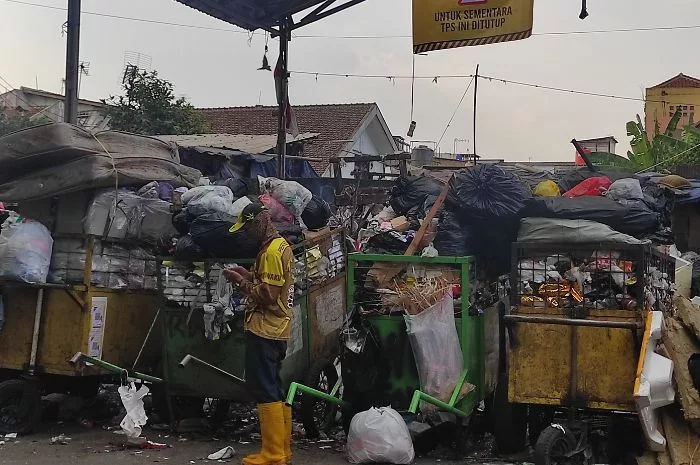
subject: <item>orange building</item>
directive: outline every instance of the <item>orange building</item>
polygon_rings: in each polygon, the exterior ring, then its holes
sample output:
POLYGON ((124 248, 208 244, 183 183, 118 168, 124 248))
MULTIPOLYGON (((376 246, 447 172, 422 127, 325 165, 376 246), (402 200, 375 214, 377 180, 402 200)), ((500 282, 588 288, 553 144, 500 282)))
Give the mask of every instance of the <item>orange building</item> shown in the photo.
POLYGON ((682 115, 677 132, 681 133, 683 126, 696 123, 696 107, 699 112, 698 116, 700 119, 700 79, 681 74, 653 87, 646 89, 645 116, 645 127, 649 137, 653 138, 656 120, 662 132, 665 130, 671 118, 680 106, 682 115))

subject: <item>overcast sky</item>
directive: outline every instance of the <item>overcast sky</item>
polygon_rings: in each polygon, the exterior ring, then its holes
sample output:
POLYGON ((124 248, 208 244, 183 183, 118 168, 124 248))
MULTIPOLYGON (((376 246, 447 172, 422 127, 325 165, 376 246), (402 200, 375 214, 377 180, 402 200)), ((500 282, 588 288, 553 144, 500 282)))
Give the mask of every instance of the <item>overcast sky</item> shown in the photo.
MULTIPOLYGON (((90 63, 90 76, 83 78, 80 98, 99 99, 119 92, 126 51, 136 51, 151 58, 151 67, 175 84, 176 94, 184 95, 197 107, 275 104, 273 75, 259 71, 265 40, 264 34, 249 35, 171 0, 83 0, 84 11, 226 29, 234 32, 168 26, 83 14, 80 59, 90 63)), ((680 30, 576 35, 542 35, 518 42, 437 52, 416 57, 416 76, 471 75, 479 62, 481 75, 583 91, 641 98, 645 87, 657 84, 681 72, 700 77, 700 65, 691 52, 700 37, 700 28, 680 30)), ((622 144, 617 153, 626 151, 625 123, 643 110, 643 102, 575 95, 480 80, 477 152, 483 156, 516 161, 573 159, 571 139, 615 135, 622 144)), ((61 32, 66 12, 0 0, 0 44, 0 75, 14 87, 29 86, 59 92, 64 71, 65 39, 61 32)), ((695 0, 588 0, 590 17, 579 21, 580 0, 535 0, 535 33, 676 26, 700 26, 700 2, 695 0)), ((290 46, 290 69, 299 71, 396 76, 411 75, 411 38, 356 39, 294 38, 290 46)), ((357 102, 377 102, 393 133, 405 135, 410 121, 411 84, 409 79, 366 79, 292 75, 290 95, 293 104, 319 104, 357 102)), ((340 36, 344 35, 411 36, 411 0, 369 0, 358 6, 296 32, 300 35, 340 36)), ((468 79, 444 79, 415 81, 415 140, 439 140, 468 83, 468 79)), ((441 142, 442 151, 452 151, 455 138, 470 140, 458 143, 458 151, 472 150, 472 97, 471 90, 441 142)), ((66 7, 66 0, 27 0, 45 5, 66 7)), ((278 42, 270 40, 270 63, 275 64, 278 42)))

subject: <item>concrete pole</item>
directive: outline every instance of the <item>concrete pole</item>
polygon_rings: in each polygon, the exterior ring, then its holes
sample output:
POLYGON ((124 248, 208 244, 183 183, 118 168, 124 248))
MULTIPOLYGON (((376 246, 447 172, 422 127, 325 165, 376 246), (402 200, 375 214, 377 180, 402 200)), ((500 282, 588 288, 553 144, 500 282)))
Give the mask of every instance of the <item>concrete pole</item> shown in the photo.
POLYGON ((68 0, 67 37, 65 80, 64 121, 73 124, 77 124, 78 118, 78 92, 79 70, 80 17, 81 5, 81 0, 68 0))

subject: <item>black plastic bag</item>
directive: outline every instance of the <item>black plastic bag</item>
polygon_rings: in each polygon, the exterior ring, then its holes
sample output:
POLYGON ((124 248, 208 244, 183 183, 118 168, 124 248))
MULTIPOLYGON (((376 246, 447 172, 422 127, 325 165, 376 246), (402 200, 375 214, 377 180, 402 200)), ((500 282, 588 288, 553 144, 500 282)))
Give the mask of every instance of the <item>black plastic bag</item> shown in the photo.
POLYGON ((537 217, 561 219, 581 219, 594 221, 605 224, 619 231, 623 224, 626 211, 625 206, 604 197, 588 196, 574 198, 560 197, 543 197, 533 198, 527 201, 522 212, 523 217, 537 217))
POLYGON ((428 196, 438 197, 442 190, 442 186, 440 182, 426 176, 401 176, 396 181, 391 193, 390 204, 396 214, 400 216, 408 216, 410 210, 415 207, 422 208, 425 201, 428 196))
POLYGON ((224 258, 253 258, 257 256, 260 240, 247 225, 235 233, 228 231, 235 222, 236 218, 220 213, 213 213, 197 217, 191 224, 190 233, 194 242, 206 253, 215 257, 224 258))
POLYGON ((646 202, 641 200, 628 200, 620 202, 626 209, 623 221, 623 232, 630 234, 652 233, 658 230, 661 226, 661 215, 648 206, 646 202))
POLYGON ((300 226, 292 223, 273 223, 273 224, 282 237, 291 245, 297 244, 304 241, 303 232, 300 226))
POLYGON ((176 245, 175 256, 179 259, 187 260, 201 258, 204 253, 202 249, 193 241, 192 237, 188 234, 179 238, 176 245))
POLYGON ((403 255, 409 247, 411 240, 404 241, 401 234, 393 231, 388 232, 380 233, 370 238, 365 246, 364 251, 365 253, 374 254, 399 255, 403 255))
POLYGON ((517 220, 526 200, 532 197, 529 188, 515 176, 494 165, 480 165, 475 167, 461 170, 452 177, 449 182, 450 188, 447 198, 448 204, 473 222, 478 221, 490 221, 494 220, 505 221, 517 220))
POLYGON ((191 223, 195 218, 191 215, 190 215, 186 208, 179 212, 174 214, 172 220, 173 225, 177 232, 181 235, 185 235, 189 233, 191 223))
POLYGON ((332 214, 331 209, 327 202, 314 194, 311 201, 302 213, 302 219, 307 228, 314 230, 321 229, 328 225, 329 220, 332 214))
POLYGON ((475 249, 474 236, 469 224, 461 220, 459 215, 448 209, 443 209, 440 215, 436 236, 433 245, 437 249, 440 256, 468 256, 473 253, 475 249))
POLYGON ((220 180, 213 183, 218 186, 227 186, 233 193, 235 198, 239 198, 256 193, 251 191, 251 184, 255 183, 253 180, 248 180, 241 178, 231 177, 231 178, 220 180))

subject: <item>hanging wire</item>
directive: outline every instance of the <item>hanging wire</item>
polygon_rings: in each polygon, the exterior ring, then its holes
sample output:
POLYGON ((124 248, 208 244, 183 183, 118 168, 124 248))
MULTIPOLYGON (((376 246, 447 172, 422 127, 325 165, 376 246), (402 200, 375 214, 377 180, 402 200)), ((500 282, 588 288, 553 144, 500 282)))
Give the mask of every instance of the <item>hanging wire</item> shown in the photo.
POLYGON ((410 117, 410 121, 414 121, 414 102, 415 80, 415 55, 412 55, 413 60, 412 67, 411 89, 411 104, 410 117))
POLYGON ((441 136, 437 144, 437 148, 439 146, 456 115, 468 92, 475 80, 475 76, 472 77, 467 86, 461 98, 441 136))

